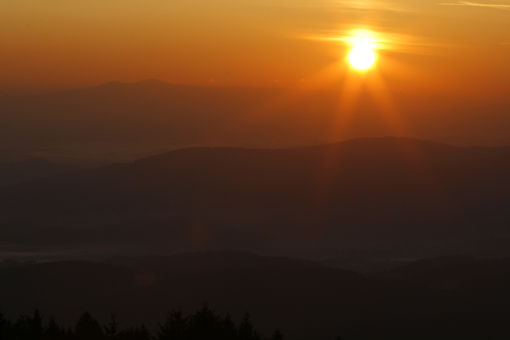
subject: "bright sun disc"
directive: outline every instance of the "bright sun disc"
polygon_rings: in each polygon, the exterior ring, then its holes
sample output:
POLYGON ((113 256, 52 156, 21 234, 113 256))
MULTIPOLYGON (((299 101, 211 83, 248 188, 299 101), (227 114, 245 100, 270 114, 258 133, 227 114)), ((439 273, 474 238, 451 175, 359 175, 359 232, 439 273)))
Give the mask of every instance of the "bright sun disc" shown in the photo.
POLYGON ((359 70, 366 70, 374 64, 376 57, 374 51, 368 46, 355 46, 351 51, 349 55, 349 61, 351 65, 355 68, 359 70))

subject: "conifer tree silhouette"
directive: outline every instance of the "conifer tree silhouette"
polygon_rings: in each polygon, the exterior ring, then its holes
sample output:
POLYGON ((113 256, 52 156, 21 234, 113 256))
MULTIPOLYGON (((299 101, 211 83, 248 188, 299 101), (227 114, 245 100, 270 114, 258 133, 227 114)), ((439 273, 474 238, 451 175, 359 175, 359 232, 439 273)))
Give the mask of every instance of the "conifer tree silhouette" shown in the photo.
POLYGON ((225 317, 221 320, 221 324, 222 338, 224 340, 237 340, 237 329, 231 318, 231 316, 227 313, 225 317))
POLYGON ((275 331, 272 335, 270 339, 271 340, 283 340, 283 336, 281 332, 279 330, 275 330, 275 331))
POLYGON ((137 340, 150 340, 151 338, 150 333, 146 326, 143 323, 140 328, 136 328, 135 331, 136 337, 137 335, 137 340))
POLYGON ((37 309, 36 309, 31 317, 24 314, 21 314, 15 324, 13 325, 10 336, 14 339, 40 339, 43 334, 42 317, 37 309))
POLYGON ((1 311, 0 312, 0 340, 5 340, 9 339, 10 331, 11 329, 11 325, 10 321, 5 318, 5 314, 1 311))
POLYGON ((65 335, 66 335, 65 331, 58 325, 54 317, 50 317, 48 322, 44 329, 43 336, 44 339, 53 340, 61 340, 65 339, 65 335))
POLYGON ((105 339, 103 331, 97 320, 93 319, 90 313, 84 312, 80 317, 76 323, 74 332, 76 340, 101 340, 105 339))
POLYGON ((152 338, 148 330, 145 326, 146 325, 142 325, 140 328, 136 327, 137 328, 131 327, 118 333, 118 340, 151 340, 156 338, 152 338))
POLYGON ((217 315, 215 311, 209 308, 207 304, 203 304, 203 306, 193 314, 190 317, 189 322, 189 326, 188 331, 190 340, 209 339, 221 339, 221 318, 217 315))
POLYGON ((111 317, 110 322, 104 328, 106 339, 113 340, 117 339, 118 332, 117 332, 119 324, 116 318, 116 315, 114 311, 111 315, 111 317))
POLYGON ((255 340, 259 338, 258 334, 255 331, 252 322, 248 313, 247 312, 239 325, 238 330, 238 339, 241 340, 255 340))
POLYGON ((185 333, 188 328, 188 317, 183 317, 182 308, 179 309, 168 311, 166 320, 164 324, 160 325, 160 329, 157 333, 156 340, 180 340, 184 339, 185 333))

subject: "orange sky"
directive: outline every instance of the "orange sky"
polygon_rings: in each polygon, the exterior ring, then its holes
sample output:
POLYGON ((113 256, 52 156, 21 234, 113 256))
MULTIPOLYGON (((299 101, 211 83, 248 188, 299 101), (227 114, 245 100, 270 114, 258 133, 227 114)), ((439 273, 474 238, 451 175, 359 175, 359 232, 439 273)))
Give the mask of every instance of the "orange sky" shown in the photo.
POLYGON ((222 86, 246 85, 268 87, 342 87, 348 77, 356 77, 345 60, 350 47, 346 39, 358 30, 369 31, 379 43, 377 66, 363 76, 366 82, 375 77, 374 86, 384 86, 387 90, 422 93, 506 95, 510 90, 510 1, 496 0, 477 0, 473 2, 450 0, 354 0, 350 1, 330 0, 88 0, 1 0, 0 5, 0 90, 6 94, 92 86, 111 81, 133 82, 151 78, 174 83, 222 86))

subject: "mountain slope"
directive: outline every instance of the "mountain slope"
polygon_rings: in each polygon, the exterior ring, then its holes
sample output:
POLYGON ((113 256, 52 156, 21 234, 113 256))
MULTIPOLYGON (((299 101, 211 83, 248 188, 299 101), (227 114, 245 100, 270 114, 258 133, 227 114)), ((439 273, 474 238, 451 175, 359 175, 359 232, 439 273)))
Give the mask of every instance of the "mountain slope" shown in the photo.
POLYGON ((44 159, 36 158, 17 162, 0 163, 0 187, 3 186, 15 184, 45 177, 82 170, 84 170, 79 166, 59 164, 50 162, 44 159))
POLYGON ((391 98, 399 108, 389 123, 380 102, 368 93, 361 93, 352 113, 341 112, 338 103, 344 101, 340 91, 317 91, 298 89, 291 90, 239 87, 224 88, 178 85, 152 80, 129 84, 116 82, 90 88, 43 95, 6 98, 0 98, 0 150, 7 155, 27 158, 35 153, 47 159, 96 159, 106 164, 116 161, 132 160, 151 153, 155 150, 169 150, 190 146, 290 147, 332 142, 352 138, 403 134, 402 130, 395 130, 395 121, 404 125, 414 133, 406 136, 464 145, 510 145, 508 134, 510 121, 507 114, 509 105, 508 101, 488 103, 482 99, 432 96, 421 97, 392 93, 391 98), (340 125, 347 128, 341 133, 340 125))
POLYGON ((510 174, 510 148, 461 148, 412 139, 386 137, 353 140, 335 144, 293 149, 194 148, 178 150, 126 164, 117 164, 89 172, 68 174, 0 189, 0 217, 4 222, 4 231, 22 223, 34 229, 54 224, 63 227, 115 225, 136 221, 155 219, 162 221, 184 218, 206 226, 216 225, 267 235, 288 250, 295 249, 326 252, 342 249, 380 245, 387 247, 406 246, 419 253, 422 246, 431 242, 438 251, 449 249, 453 252, 478 251, 480 247, 495 254, 505 250, 509 235, 510 174))
POLYGON ((304 265, 299 261, 232 252, 177 255, 128 267, 86 262, 56 262, 0 269, 0 298, 3 312, 12 318, 24 313, 31 313, 36 307, 46 316, 55 316, 60 324, 71 327, 78 316, 86 310, 103 323, 107 323, 114 309, 122 328, 144 323, 154 332, 163 321, 167 311, 181 307, 185 313, 192 312, 206 302, 221 313, 229 312, 236 323, 248 312, 257 328, 267 335, 279 328, 286 338, 300 340, 315 338, 332 339, 339 335, 346 339, 358 340, 371 339, 504 339, 508 334, 508 305, 510 298, 508 291, 508 271, 492 277, 479 277, 477 281, 449 290, 422 287, 403 281, 368 278, 353 272, 312 265, 304 265), (198 265, 187 270, 190 258, 198 265), (235 267, 217 264, 236 263, 235 267))

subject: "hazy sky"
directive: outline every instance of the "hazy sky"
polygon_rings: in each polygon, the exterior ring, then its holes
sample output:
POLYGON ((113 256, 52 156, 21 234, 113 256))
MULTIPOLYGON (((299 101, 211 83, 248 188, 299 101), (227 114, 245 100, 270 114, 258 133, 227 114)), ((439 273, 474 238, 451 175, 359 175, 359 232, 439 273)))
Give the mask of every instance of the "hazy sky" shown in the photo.
POLYGON ((341 86, 347 77, 373 77, 379 85, 394 91, 414 91, 419 93, 478 94, 494 93, 502 95, 510 92, 510 1, 496 0, 478 0, 474 2, 451 0, 355 0, 351 1, 329 0, 34 0, 0 0, 0 90, 7 94, 22 91, 92 86, 111 81, 133 82, 148 79, 159 79, 167 82, 219 86, 244 85, 270 87, 308 87, 341 86), (345 62, 350 48, 349 37, 367 34, 376 44, 377 66, 359 76, 345 62))

